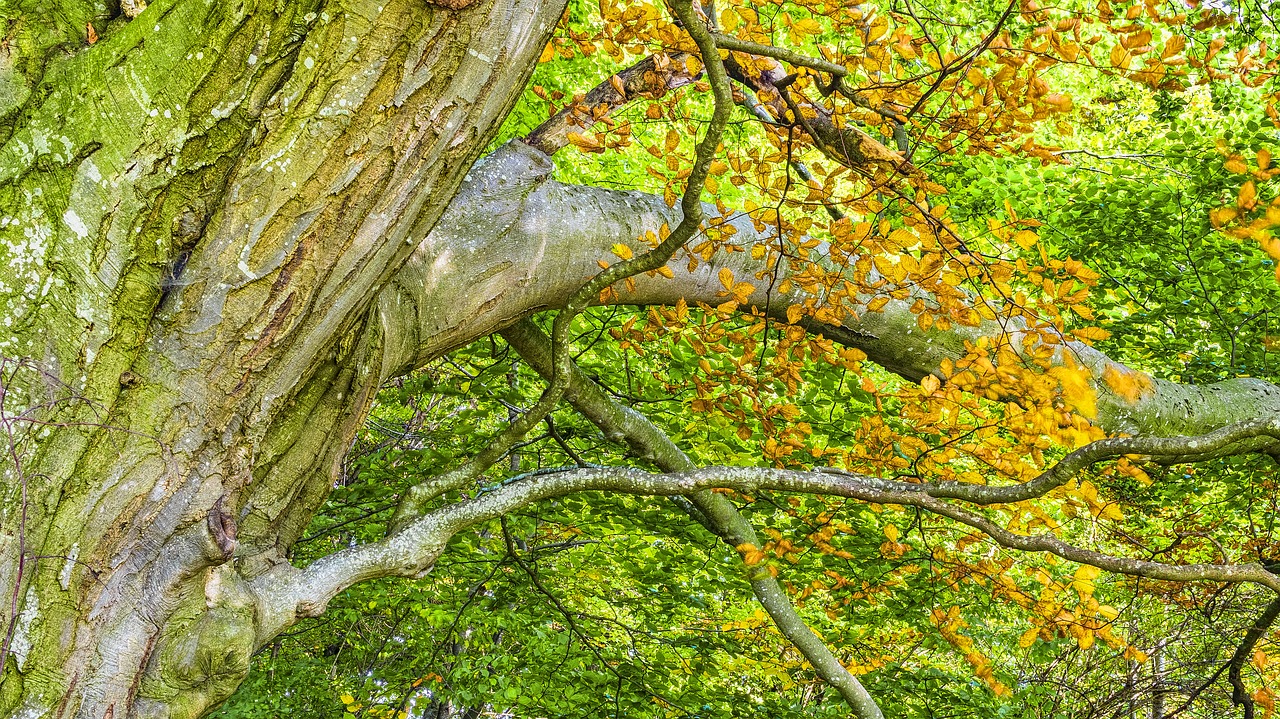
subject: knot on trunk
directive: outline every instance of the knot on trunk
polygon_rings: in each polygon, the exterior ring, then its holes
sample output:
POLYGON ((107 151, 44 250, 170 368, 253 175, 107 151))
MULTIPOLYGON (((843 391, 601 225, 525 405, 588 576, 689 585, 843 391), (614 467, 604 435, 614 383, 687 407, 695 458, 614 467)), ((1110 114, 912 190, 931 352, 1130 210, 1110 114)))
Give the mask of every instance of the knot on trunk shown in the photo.
POLYGON ((207 526, 216 547, 216 555, 212 558, 216 561, 224 562, 230 559, 234 554, 237 544, 236 540, 237 526, 234 517, 223 510, 225 495, 218 499, 213 508, 210 509, 207 515, 207 526))
POLYGON ((134 715, 147 719, 196 719, 220 704, 233 693, 248 673, 256 639, 252 610, 247 608, 214 607, 188 622, 174 622, 165 630, 142 683, 134 715))

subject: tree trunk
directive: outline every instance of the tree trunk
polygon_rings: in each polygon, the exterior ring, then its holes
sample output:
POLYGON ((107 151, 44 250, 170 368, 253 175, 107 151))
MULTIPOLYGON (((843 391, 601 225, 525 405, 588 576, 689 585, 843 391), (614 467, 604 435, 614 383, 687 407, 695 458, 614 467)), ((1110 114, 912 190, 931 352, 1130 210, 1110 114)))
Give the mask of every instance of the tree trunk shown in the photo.
MULTIPOLYGON (((250 654, 300 617, 317 615, 335 593, 366 577, 421 573, 438 555, 458 519, 443 515, 360 551, 340 552, 299 571, 285 557, 323 500, 374 393, 383 381, 542 308, 556 307, 590 275, 612 247, 679 219, 660 198, 557 184, 546 154, 514 142, 467 172, 511 107, 565 6, 554 0, 297 0, 157 0, 135 17, 108 18, 87 1, 22 0, 0 7, 9 54, 0 53, 0 268, 0 324, 0 422, 7 457, 0 492, 0 717, 199 717, 221 702, 244 678, 250 654)), ((1239 381, 1204 390, 1157 382, 1139 400, 1125 400, 1098 384, 1099 423, 1115 432, 1190 432, 1276 411, 1280 392, 1264 382, 1239 381)), ((963 353, 965 340, 1003 331, 994 321, 946 333, 917 331, 905 300, 838 327, 818 327, 894 370, 917 379, 963 353)), ((716 266, 676 260, 672 280, 637 276, 634 291, 619 288, 621 302, 722 301, 716 266)), ((775 315, 814 298, 760 294, 750 301, 775 315)), ((1086 346, 1072 348, 1094 371, 1114 363, 1086 346)), ((748 252, 724 259, 739 277, 756 273, 748 252)), ((757 236, 749 220, 737 220, 740 243, 757 236)))
POLYGON ((5 660, 0 715, 31 717, 198 717, 225 699, 244 677, 251 653, 297 617, 294 611, 271 613, 251 582, 277 566, 320 502, 369 402, 400 349, 394 303, 371 303, 435 221, 519 94, 564 5, 533 0, 479 0, 438 7, 416 0, 278 2, 159 0, 133 19, 100 15, 100 3, 21 3, 4 10, 11 54, 0 58, 0 267, 0 316, 9 336, 3 340, 3 416, 8 442, 0 504, 0 578, 5 660), (85 39, 89 22, 99 39, 85 39))

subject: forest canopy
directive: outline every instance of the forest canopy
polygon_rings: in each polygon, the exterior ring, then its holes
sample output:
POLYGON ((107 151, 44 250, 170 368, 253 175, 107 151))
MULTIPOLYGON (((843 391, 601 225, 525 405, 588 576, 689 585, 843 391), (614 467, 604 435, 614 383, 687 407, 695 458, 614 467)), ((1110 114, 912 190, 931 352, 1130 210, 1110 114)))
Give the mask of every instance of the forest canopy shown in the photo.
MULTIPOLYGON (((1276 381, 1276 204, 1270 202, 1275 27, 1265 7, 1163 3, 1047 5, 1032 3, 716 3, 696 10, 717 37, 728 82, 704 71, 694 45, 667 8, 648 3, 572 3, 497 142, 560 132, 555 179, 657 194, 675 206, 693 167, 705 167, 705 195, 725 218, 748 218, 757 232, 744 241, 729 222, 681 245, 675 263, 718 268, 715 301, 583 309, 565 330, 575 363, 603 401, 638 410, 687 455, 688 467, 733 466, 846 473, 917 485, 1011 487, 1041 478, 1105 437, 1159 431, 1157 420, 1128 425, 1119 417, 1161 381, 1207 383, 1244 376, 1276 381), (870 361, 859 346, 813 328, 880 312, 890 303, 909 305, 898 317, 866 320, 871 332, 951 331, 998 321, 1018 332, 965 338, 961 357, 920 376, 909 365, 870 361), (1072 358, 1071 342, 1094 346, 1124 366, 1072 358), (759 271, 738 274, 719 258, 737 251, 759 261, 759 271), (721 83, 733 97, 728 119, 717 117, 711 91, 721 83), (718 124, 718 148, 697 144, 718 124)), ((1267 717, 1275 705, 1275 583, 1121 570, 1040 544, 1029 552, 982 528, 1055 540, 1115 560, 1222 569, 1277 562, 1275 460, 1263 452, 1144 451, 1119 445, 1075 464, 1046 491, 987 505, 960 522, 933 507, 738 485, 724 492, 760 537, 730 548, 701 526, 697 508, 667 500, 598 491, 534 503, 458 533, 426 579, 360 584, 336 599, 326 615, 275 640, 221 716, 253 716, 287 710, 326 714, 442 716, 479 709, 509 716, 844 716, 848 709, 750 597, 749 577, 776 576, 805 621, 890 716, 1229 716, 1233 700, 1267 717)), ((529 337, 486 337, 384 387, 328 502, 294 550, 295 561, 378 538, 407 488, 486 451, 543 394, 549 369, 528 358, 529 337)), ((579 467, 673 469, 632 438, 563 402, 489 460, 487 470, 436 503, 579 467)), ((649 234, 598 258, 601 268, 634 258, 666 238, 649 234)), ((521 333, 551 332, 551 317, 539 315, 521 333)))
POLYGON ((52 15, 1 6, 0 256, 14 268, 0 279, 0 425, 7 443, 0 499, 0 715, 15 716, 476 718, 481 717, 1271 717, 1280 692, 1280 482, 1280 238, 1278 30, 1267 3, 875 0, 856 5, 824 0, 570 0, 566 7, 532 0, 307 1, 285 11, 274 3, 66 2, 52 15), (166 45, 184 23, 225 34, 166 45), (140 140, 114 140, 134 104, 140 140), (65 153, 39 127, 65 122, 65 153))

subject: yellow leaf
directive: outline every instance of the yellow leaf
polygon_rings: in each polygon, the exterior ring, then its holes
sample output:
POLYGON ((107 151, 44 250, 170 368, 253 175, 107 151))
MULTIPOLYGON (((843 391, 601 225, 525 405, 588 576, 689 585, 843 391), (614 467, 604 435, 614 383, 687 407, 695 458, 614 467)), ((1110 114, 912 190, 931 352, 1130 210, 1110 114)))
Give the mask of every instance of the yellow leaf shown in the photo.
POLYGON ((1019 647, 1024 648, 1029 648, 1035 643, 1039 635, 1039 628, 1032 627, 1022 634, 1019 640, 1019 647))
POLYGON ((883 532, 887 539, 896 543, 900 535, 898 528, 893 523, 885 526, 883 532))
POLYGON ((803 315, 803 308, 799 305, 794 304, 789 306, 786 312, 787 321, 791 324, 797 324, 803 315))
POLYGON ((726 267, 721 269, 718 274, 718 278, 725 290, 732 290, 734 284, 733 280, 734 278, 733 271, 726 267))
POLYGON ((353 696, 348 694, 344 694, 339 697, 341 702, 345 705, 351 704, 355 701, 353 696))
POLYGON ((792 30, 796 33, 802 36, 807 35, 816 35, 822 32, 821 25, 815 20, 809 17, 794 22, 792 30))
POLYGON ((940 385, 938 378, 932 375, 926 375, 920 382, 921 387, 925 394, 931 395, 939 389, 940 385))
POLYGON ((1260 170, 1265 170, 1269 168, 1272 158, 1270 151, 1264 148, 1259 150, 1256 155, 1257 163, 1260 170))
POLYGON ((918 242, 917 236, 908 230, 902 229, 896 229, 890 233, 888 239, 900 249, 910 247, 914 245, 918 242))
POLYGON ((628 260, 633 257, 633 253, 630 247, 622 243, 615 243, 611 249, 614 254, 624 260, 628 260))
POLYGON ((1093 418, 1097 415, 1096 393, 1090 385, 1088 370, 1082 367, 1073 367, 1057 366, 1049 369, 1048 374, 1059 381, 1063 400, 1075 411, 1086 418, 1093 418))
POLYGON ((1237 201, 1237 206, 1242 209, 1249 210, 1256 206, 1257 196, 1256 186, 1252 180, 1245 183, 1240 189, 1237 201))
POLYGON ((1095 636, 1093 630, 1083 629, 1077 634, 1076 638, 1078 646, 1083 650, 1088 650, 1094 643, 1095 636))
POLYGON ((1080 580, 1091 581, 1097 579, 1101 573, 1100 569, 1091 565, 1080 565, 1074 574, 1074 578, 1080 580))
POLYGON ((1072 335, 1080 339, 1090 341, 1101 341, 1107 339, 1111 336, 1109 332, 1103 329, 1096 327, 1083 327, 1071 331, 1072 335))
POLYGON ((1240 174, 1245 174, 1249 172, 1249 169, 1246 163, 1238 156, 1233 156, 1224 163, 1224 168, 1233 173, 1240 174))
POLYGON ((675 151, 679 145, 680 137, 679 133, 674 129, 670 129, 666 135, 664 147, 667 153, 671 153, 675 151))
POLYGON ((1031 249, 1038 241, 1038 235, 1034 231, 1028 230, 1021 230, 1015 234, 1013 238, 1016 243, 1025 250, 1031 249))

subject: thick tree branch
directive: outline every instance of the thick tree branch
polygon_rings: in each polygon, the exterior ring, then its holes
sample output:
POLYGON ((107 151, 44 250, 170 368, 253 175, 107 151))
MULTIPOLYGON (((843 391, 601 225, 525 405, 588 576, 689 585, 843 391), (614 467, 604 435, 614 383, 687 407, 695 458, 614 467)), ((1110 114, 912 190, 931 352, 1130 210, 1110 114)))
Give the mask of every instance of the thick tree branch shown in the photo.
MULTIPOLYGON (((676 224, 681 214, 656 196, 563 184, 550 179, 553 166, 547 155, 514 141, 479 163, 435 229, 422 241, 413 257, 380 299, 379 313, 396 328, 388 342, 387 372, 394 374, 422 364, 444 352, 495 331, 535 311, 563 306, 566 298, 599 270, 595 261, 611 257, 610 248, 617 243, 634 245, 648 232, 676 224)), ((941 366, 963 360, 972 346, 1007 347, 1023 357, 1047 348, 1051 363, 1078 365, 1091 373, 1090 386, 1097 396, 1095 424, 1110 433, 1153 436, 1202 435, 1234 423, 1280 414, 1280 388, 1257 378, 1234 379, 1205 386, 1177 384, 1138 373, 1082 342, 1068 340, 1049 345, 1021 322, 985 320, 975 327, 953 324, 951 329, 920 331, 911 308, 918 296, 891 300, 879 312, 861 311, 838 328, 803 318, 804 328, 865 351, 871 360, 913 381, 932 373, 944 379, 941 366), (1107 376, 1138 376, 1148 380, 1139 396, 1123 396, 1102 379, 1107 376)), ((724 267, 743 279, 771 270, 747 252, 722 253, 692 269, 682 260, 668 263, 672 279, 638 274, 633 289, 616 286, 616 302, 627 304, 722 303, 725 297, 716 273, 724 267)), ((800 289, 769 295, 761 282, 747 304, 782 317, 790 304, 813 305, 817 300, 800 289)), ((744 215, 719 216, 708 204, 710 222, 732 224, 735 242, 744 249, 772 240, 744 215)))
POLYGON ((672 2, 672 10, 684 24, 706 60, 705 70, 714 95, 714 111, 699 142, 680 202, 680 220, 652 249, 603 269, 569 292, 553 323, 551 337, 554 372, 548 386, 532 408, 509 425, 475 457, 443 480, 439 479, 413 486, 404 495, 391 524, 393 531, 421 512, 427 501, 443 492, 462 487, 507 453, 508 449, 548 415, 559 402, 567 383, 572 361, 567 339, 574 318, 601 297, 614 284, 664 267, 677 251, 700 230, 705 213, 701 196, 733 106, 733 99, 725 69, 710 32, 698 22, 691 0, 672 2))

